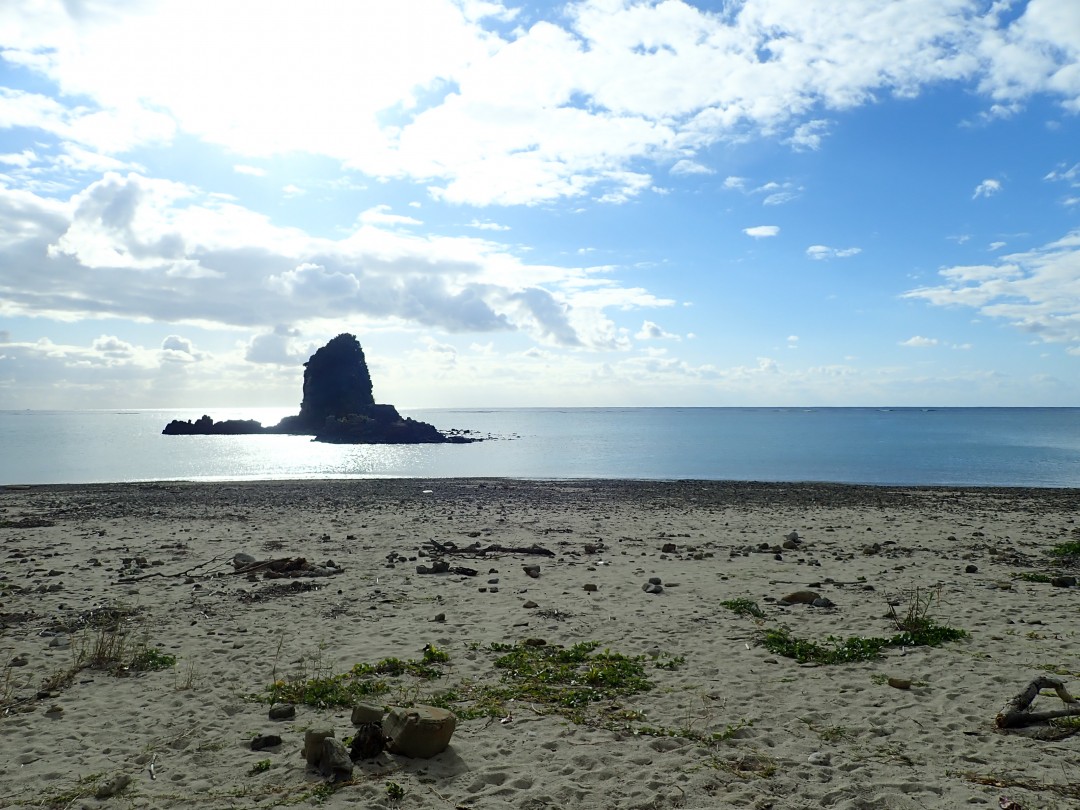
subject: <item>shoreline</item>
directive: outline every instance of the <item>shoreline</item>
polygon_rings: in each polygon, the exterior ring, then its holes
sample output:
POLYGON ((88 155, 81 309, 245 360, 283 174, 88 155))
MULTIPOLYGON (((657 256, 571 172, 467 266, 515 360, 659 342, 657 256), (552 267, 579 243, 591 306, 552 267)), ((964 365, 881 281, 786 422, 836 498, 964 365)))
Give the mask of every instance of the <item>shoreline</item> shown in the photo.
POLYGON ((0 757, 12 764, 0 789, 0 805, 58 807, 270 807, 294 803, 397 808, 588 806, 622 808, 908 808, 996 805, 1003 795, 1030 809, 1073 807, 1077 738, 1050 743, 995 730, 993 715, 1037 674, 1053 673, 1080 692, 1075 620, 1080 589, 1019 578, 1026 572, 1066 573, 1049 551, 1079 537, 1080 489, 898 486, 712 481, 387 478, 0 486, 0 542, 5 562, 0 580, 0 664, 7 679, 8 712, 0 713, 0 757), (345 672, 358 662, 417 659, 427 644, 447 653, 450 661, 433 682, 393 677, 381 705, 477 684, 504 684, 490 645, 515 645, 530 637, 567 647, 589 641, 644 662, 652 689, 592 706, 577 721, 523 695, 504 718, 461 719, 448 751, 428 761, 387 754, 357 764, 351 782, 330 791, 299 755, 305 729, 328 727, 341 739, 354 733, 348 709, 298 705, 295 720, 271 721, 261 697, 276 679, 345 672), (941 646, 888 649, 876 660, 824 665, 801 664, 762 646, 763 629, 787 627, 794 636, 825 643, 829 636, 886 637, 890 601, 902 606, 916 589, 936 594, 934 618, 969 635, 941 646), (97 630, 77 623, 104 609, 122 611, 134 637, 176 662, 169 668, 117 677, 102 669, 81 668, 66 687, 42 691, 42 683, 68 668, 97 630), (321 579, 250 581, 228 563, 237 554, 335 563, 341 572, 321 579), (477 569, 477 575, 417 573, 431 559, 432 541, 462 550, 451 562, 477 569), (780 605, 786 594, 810 588, 834 606, 780 605), (132 780, 115 798, 98 800, 93 791, 117 775, 132 780), (723 602, 752 600, 764 618, 735 615, 723 602), (252 737, 279 734, 281 745, 252 752, 252 737), (468 556, 470 543, 520 550, 468 556), (552 551, 551 558, 518 553, 532 545, 552 551), (662 593, 644 592, 651 576, 663 581, 662 593), (534 562, 541 567, 536 579, 521 570, 534 562))

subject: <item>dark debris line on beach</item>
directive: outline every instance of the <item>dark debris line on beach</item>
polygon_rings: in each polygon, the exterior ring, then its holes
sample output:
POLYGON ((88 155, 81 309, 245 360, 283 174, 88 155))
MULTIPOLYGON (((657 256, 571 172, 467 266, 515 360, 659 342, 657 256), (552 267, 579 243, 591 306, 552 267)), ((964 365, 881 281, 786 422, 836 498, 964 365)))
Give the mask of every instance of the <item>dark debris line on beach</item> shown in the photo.
POLYGON ((173 520, 179 511, 186 518, 210 517, 230 519, 229 507, 236 507, 235 519, 242 519, 242 511, 252 508, 318 509, 384 501, 408 501, 424 498, 452 501, 461 498, 512 505, 515 501, 540 499, 548 505, 632 501, 667 507, 701 509, 737 507, 747 509, 777 506, 831 508, 864 507, 903 509, 951 503, 969 507, 982 500, 986 506, 1020 511, 1045 510, 1075 511, 1080 509, 1080 489, 901 487, 826 484, 707 481, 574 480, 552 481, 505 479, 381 479, 342 480, 324 480, 199 483, 179 482, 33 486, 19 491, 19 500, 31 510, 12 519, 40 520, 133 517, 173 520))

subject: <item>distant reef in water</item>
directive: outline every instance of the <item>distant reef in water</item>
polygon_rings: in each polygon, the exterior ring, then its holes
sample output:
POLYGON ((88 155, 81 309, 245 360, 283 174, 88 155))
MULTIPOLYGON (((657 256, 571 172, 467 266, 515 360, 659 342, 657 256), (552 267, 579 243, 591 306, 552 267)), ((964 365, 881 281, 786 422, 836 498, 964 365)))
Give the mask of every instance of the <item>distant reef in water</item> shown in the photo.
POLYGON ((282 419, 277 425, 266 427, 256 420, 226 420, 218 422, 205 415, 196 420, 173 420, 161 431, 166 435, 230 435, 275 434, 310 435, 317 441, 348 444, 388 444, 465 443, 482 440, 466 431, 444 433, 429 424, 401 416, 393 405, 375 404, 371 380, 363 351, 356 337, 350 334, 340 334, 316 351, 305 364, 302 402, 299 414, 282 419))

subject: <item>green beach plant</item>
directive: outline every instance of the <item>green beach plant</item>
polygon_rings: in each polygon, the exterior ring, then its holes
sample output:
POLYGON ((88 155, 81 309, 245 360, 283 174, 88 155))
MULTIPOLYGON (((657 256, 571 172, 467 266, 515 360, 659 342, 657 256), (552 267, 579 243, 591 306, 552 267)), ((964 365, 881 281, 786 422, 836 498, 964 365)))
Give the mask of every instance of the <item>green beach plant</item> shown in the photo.
POLYGON ((721 606, 728 608, 738 616, 750 616, 761 619, 765 618, 765 614, 761 609, 756 602, 748 598, 734 598, 736 599, 727 600, 720 602, 721 606))

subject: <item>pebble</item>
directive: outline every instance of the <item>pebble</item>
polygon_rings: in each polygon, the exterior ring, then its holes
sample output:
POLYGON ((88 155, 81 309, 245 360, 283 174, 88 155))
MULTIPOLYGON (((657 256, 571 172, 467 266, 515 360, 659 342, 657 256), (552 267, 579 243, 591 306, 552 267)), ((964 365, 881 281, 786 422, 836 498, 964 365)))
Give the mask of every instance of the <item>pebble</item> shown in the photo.
POLYGON ((831 755, 826 752, 814 752, 808 757, 808 761, 810 764, 822 766, 827 766, 831 764, 831 755))
POLYGON ((538 607, 537 603, 531 600, 528 601, 522 606, 526 609, 533 609, 538 607))
POLYGON ((1077 578, 1073 576, 1059 576, 1051 579, 1051 585, 1055 587, 1073 587, 1077 585, 1077 578))
POLYGON ((970 564, 965 567, 965 573, 973 574, 978 572, 978 566, 970 564))
POLYGON ((906 690, 910 689, 912 685, 912 681, 909 679, 889 677, 887 682, 889 686, 897 689, 906 690))
POLYGON ((593 583, 586 583, 582 588, 587 592, 594 592, 598 591, 598 586, 593 583))

